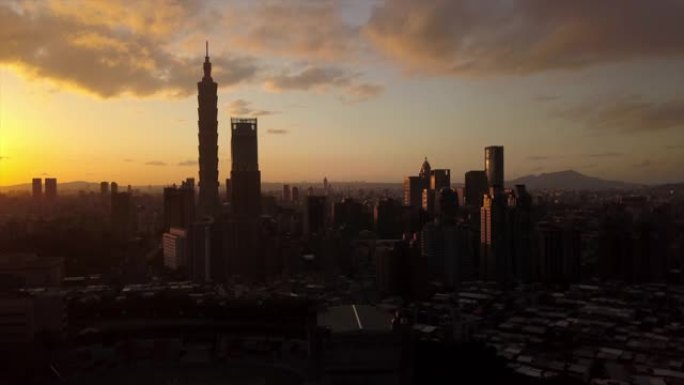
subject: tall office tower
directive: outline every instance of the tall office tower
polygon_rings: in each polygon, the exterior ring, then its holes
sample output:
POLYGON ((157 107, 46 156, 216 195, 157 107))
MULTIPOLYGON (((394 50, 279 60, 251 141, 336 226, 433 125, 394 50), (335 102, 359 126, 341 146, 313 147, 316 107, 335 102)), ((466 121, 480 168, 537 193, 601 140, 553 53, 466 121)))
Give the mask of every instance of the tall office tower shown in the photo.
POLYGON ((57 179, 55 178, 45 178, 45 198, 49 200, 53 200, 57 198, 57 179))
POLYGON ((42 179, 40 178, 33 178, 32 181, 32 197, 35 199, 40 199, 42 196, 43 192, 42 179))
POLYGON ((291 200, 291 190, 289 185, 288 184, 284 184, 283 186, 282 199, 284 202, 290 202, 291 200))
POLYGON ((189 227, 195 217, 194 194, 194 189, 189 183, 184 182, 180 188, 175 186, 163 188, 164 230, 168 231, 171 228, 179 228, 183 229, 189 227))
POLYGON ((422 184, 421 189, 421 193, 423 189, 429 189, 430 187, 431 166, 427 159, 427 157, 426 156, 419 172, 418 176, 421 181, 422 184))
POLYGON ((482 207, 483 197, 488 192, 488 186, 487 175, 485 171, 475 170, 473 171, 469 171, 465 173, 465 189, 464 193, 465 197, 465 205, 469 207, 476 208, 482 207))
POLYGON ((503 193, 492 187, 489 194, 484 196, 483 205, 480 212, 480 230, 481 234, 480 239, 481 244, 480 261, 480 278, 484 280, 497 281, 502 282, 507 280, 512 273, 509 258, 506 225, 506 199, 503 193))
POLYGON ((430 190, 438 191, 444 188, 450 188, 451 184, 450 175, 450 169, 436 169, 431 171, 430 180, 430 190))
POLYGON ((198 214, 203 217, 215 215, 220 207, 218 173, 218 158, 217 83, 211 78, 211 64, 209 60, 207 42, 207 50, 203 67, 204 75, 201 81, 197 83, 198 91, 199 163, 199 187, 198 214))
POLYGON ((504 150, 503 146, 490 146, 485 148, 485 170, 489 188, 494 188, 498 190, 504 190, 504 150))
POLYGON ((292 200, 294 203, 298 203, 299 201, 299 191, 298 187, 294 186, 293 188, 292 186, 292 200))
POLYGON ((324 191, 326 194, 328 193, 329 185, 327 177, 324 177, 323 183, 323 187, 324 191))
POLYGON ((408 206, 412 208, 417 209, 422 207, 422 203, 423 181, 420 176, 409 176, 405 177, 403 186, 404 192, 404 197, 403 202, 404 206, 408 206))
POLYGON ((117 193, 118 193, 118 184, 115 182, 111 182, 110 187, 110 193, 113 195, 117 193))
POLYGON ((100 191, 101 195, 105 196, 109 194, 109 183, 105 181, 104 181, 100 183, 100 191))
POLYGON ((258 163, 257 130, 257 118, 231 118, 231 157, 232 161, 231 180, 232 195, 231 200, 232 210, 235 215, 256 218, 261 214, 261 194, 260 173, 258 163))

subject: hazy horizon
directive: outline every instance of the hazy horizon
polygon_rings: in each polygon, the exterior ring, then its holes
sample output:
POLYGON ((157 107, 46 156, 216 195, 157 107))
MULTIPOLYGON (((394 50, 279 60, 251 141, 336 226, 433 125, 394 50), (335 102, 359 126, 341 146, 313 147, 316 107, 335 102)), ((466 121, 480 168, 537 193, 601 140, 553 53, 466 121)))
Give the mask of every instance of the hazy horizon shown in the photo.
POLYGON ((262 3, 205 1, 188 3, 168 0, 155 3, 89 2, 4 2, 0 7, 0 35, 6 43, 0 51, 0 185, 21 184, 46 174, 61 180, 115 180, 125 184, 163 184, 197 175, 197 82, 201 79, 206 39, 219 88, 219 176, 224 181, 230 170, 228 122, 231 116, 259 117, 259 162, 263 180, 355 180, 397 182, 416 172, 426 155, 434 168, 449 168, 459 179, 468 170, 483 169, 483 147, 494 144, 505 145, 506 178, 571 169, 602 179, 654 184, 684 181, 684 101, 679 94, 684 84, 684 32, 676 15, 684 13, 684 5, 675 1, 573 2, 573 6, 523 0, 501 7, 474 1, 444 1, 428 4, 403 0, 333 2, 277 1, 262 3), (478 25, 504 23, 499 32, 488 33, 478 25))

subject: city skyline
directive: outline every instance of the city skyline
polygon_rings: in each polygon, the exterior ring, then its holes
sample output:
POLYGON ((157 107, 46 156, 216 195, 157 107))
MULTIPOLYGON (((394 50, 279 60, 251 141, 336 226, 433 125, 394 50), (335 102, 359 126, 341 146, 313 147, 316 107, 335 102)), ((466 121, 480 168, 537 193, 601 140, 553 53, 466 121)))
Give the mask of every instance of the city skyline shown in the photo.
POLYGON ((0 6, 3 39, 10 42, 0 55, 0 185, 27 183, 34 177, 55 177, 61 180, 117 180, 125 185, 168 184, 189 176, 197 178, 196 107, 193 86, 201 74, 205 38, 210 41, 218 88, 219 182, 230 176, 230 116, 258 117, 262 179, 266 182, 358 180, 400 183, 423 157, 452 170, 454 181, 461 182, 465 171, 482 169, 482 148, 491 145, 505 145, 507 178, 570 169, 601 178, 643 183, 682 182, 684 103, 677 94, 684 82, 681 71, 684 31, 673 18, 683 6, 671 0, 650 4, 630 0, 604 21, 591 15, 610 13, 612 1, 602 8, 582 1, 572 8, 520 0, 498 8, 467 1, 442 1, 428 6, 405 1, 288 3, 207 2, 188 4, 162 0, 156 13, 146 4, 128 14, 121 3, 83 3, 81 9, 54 2, 37 3, 11 2, 0 6), (511 37, 486 35, 462 18, 457 28, 438 17, 442 13, 485 23, 501 16, 526 23, 511 23, 511 37), (506 55, 506 45, 518 43, 521 54, 506 55), (482 43, 478 50, 467 47, 468 38, 482 43), (297 20, 306 20, 293 31, 281 34, 297 20), (255 20, 241 31, 241 18, 255 20), (555 27, 543 21, 544 15, 559 22, 555 27), (412 28, 395 30, 393 21, 412 28), (573 17, 584 33, 576 33, 573 17), (536 32, 548 37, 531 37, 536 32))

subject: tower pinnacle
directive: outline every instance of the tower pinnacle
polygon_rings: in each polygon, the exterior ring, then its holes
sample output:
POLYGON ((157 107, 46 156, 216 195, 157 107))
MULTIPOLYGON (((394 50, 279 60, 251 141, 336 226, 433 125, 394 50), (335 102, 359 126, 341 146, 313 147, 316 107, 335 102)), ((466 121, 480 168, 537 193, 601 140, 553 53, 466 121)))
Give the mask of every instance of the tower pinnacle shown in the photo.
POLYGON ((204 74, 204 78, 211 78, 211 62, 209 61, 208 48, 208 41, 209 40, 205 41, 205 61, 203 65, 204 74))

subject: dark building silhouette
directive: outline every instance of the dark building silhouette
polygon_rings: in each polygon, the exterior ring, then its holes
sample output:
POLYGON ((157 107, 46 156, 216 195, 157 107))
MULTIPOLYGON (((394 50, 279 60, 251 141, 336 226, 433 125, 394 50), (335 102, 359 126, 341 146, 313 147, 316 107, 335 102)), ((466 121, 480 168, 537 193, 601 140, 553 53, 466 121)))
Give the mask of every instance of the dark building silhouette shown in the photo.
POLYGON ((571 225, 564 226, 550 222, 543 222, 538 225, 539 243, 539 260, 538 265, 541 281, 547 283, 571 283, 577 281, 580 276, 580 234, 578 230, 571 225))
POLYGON ((532 236, 532 197, 527 191, 524 185, 516 185, 514 191, 509 194, 508 201, 508 218, 507 231, 510 233, 508 238, 510 243, 509 247, 512 266, 512 271, 516 279, 523 281, 529 281, 535 279, 538 263, 533 259, 532 236))
POLYGON ((111 221, 114 232, 118 237, 125 239, 131 237, 135 230, 135 227, 133 205, 131 194, 127 192, 117 192, 111 194, 111 221))
POLYGON ((325 196, 310 195, 306 199, 304 210, 303 231, 306 236, 316 235, 322 235, 325 230, 327 218, 326 211, 327 213, 327 204, 325 196))
POLYGON ((480 211, 480 240, 481 244, 480 257, 480 278, 485 280, 496 281, 505 281, 512 275, 511 268, 511 264, 509 260, 509 244, 507 236, 507 225, 506 214, 507 216, 506 198, 502 191, 498 191, 493 187, 489 194, 484 197, 483 205, 480 211))
POLYGON ((421 166, 418 177, 419 177, 422 183, 421 190, 426 189, 430 189, 431 166, 427 159, 427 157, 425 157, 424 161, 421 166))
POLYGON ((490 146, 485 148, 485 171, 487 178, 489 188, 494 188, 501 191, 504 187, 504 150, 503 146, 490 146))
POLYGON ((231 180, 232 179, 228 178, 226 180, 226 202, 230 203, 232 198, 232 191, 231 180))
POLYGON ((403 200, 404 205, 412 208, 417 209, 422 207, 422 197, 424 182, 419 176, 409 176, 404 179, 403 191, 404 189, 404 202, 403 200))
POLYGON ((451 224, 446 224, 436 220, 425 225, 421 232, 421 254, 427 263, 427 267, 430 278, 439 280, 451 286, 455 285, 464 280, 472 279, 474 274, 471 246, 468 237, 468 231, 467 227, 451 224))
POLYGON ((432 190, 437 191, 441 190, 443 188, 450 188, 451 184, 450 173, 450 169, 436 169, 431 171, 430 180, 430 184, 429 188, 432 190))
POLYGON ((353 234, 357 234, 359 231, 370 228, 370 216, 363 204, 351 198, 346 198, 341 201, 333 203, 333 223, 336 228, 342 228, 347 232, 353 234))
POLYGON ((118 193, 118 184, 115 182, 111 182, 110 187, 110 193, 113 195, 117 193, 118 193))
POLYGON ((469 207, 478 208, 482 207, 483 197, 488 191, 488 186, 487 175, 485 171, 473 170, 465 173, 465 186, 464 190, 465 198, 465 205, 469 207))
POLYGON ((32 197, 35 199, 39 199, 42 197, 43 193, 42 179, 40 178, 33 178, 32 181, 32 197))
POLYGON ((218 162, 218 143, 217 96, 217 83, 211 78, 211 64, 209 60, 207 42, 207 50, 203 67, 204 75, 201 81, 197 83, 198 92, 199 162, 199 188, 198 211, 200 216, 216 215, 220 207, 219 195, 218 162))
POLYGON ((455 190, 448 187, 443 187, 435 192, 434 212, 435 218, 439 218, 441 222, 450 223, 454 221, 458 210, 458 196, 455 190))
POLYGON ((194 185, 188 181, 184 181, 180 188, 175 186, 163 188, 164 214, 164 229, 168 230, 173 227, 178 228, 188 228, 195 218, 194 185))
POLYGON ((282 196, 282 200, 285 202, 290 202, 292 199, 290 186, 288 184, 284 184, 283 187, 282 196))
POLYGON ((190 225, 187 237, 188 249, 190 257, 187 263, 190 278, 195 281, 210 281, 217 273, 216 262, 220 249, 219 237, 217 235, 217 227, 215 226, 214 219, 210 217, 206 217, 194 222, 190 225))
POLYGON ((400 239, 403 230, 402 221, 403 210, 400 202, 390 198, 386 198, 377 202, 374 209, 374 221, 376 234, 379 239, 400 239))
POLYGON ((55 178, 45 178, 45 198, 48 200, 55 200, 57 197, 57 179, 55 178))
POLYGON ((105 181, 104 181, 100 183, 100 192, 102 196, 106 196, 109 195, 109 183, 105 181))
POLYGON ((299 192, 299 188, 295 186, 293 187, 292 188, 292 201, 295 203, 299 203, 299 197, 300 199, 299 192))
POLYGON ((231 202, 233 215, 256 218, 261 214, 261 192, 260 173, 258 163, 257 124, 257 118, 231 118, 231 157, 232 161, 231 178, 231 187, 232 193, 231 202))

